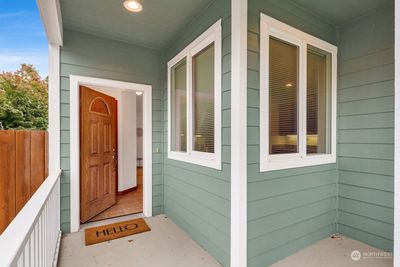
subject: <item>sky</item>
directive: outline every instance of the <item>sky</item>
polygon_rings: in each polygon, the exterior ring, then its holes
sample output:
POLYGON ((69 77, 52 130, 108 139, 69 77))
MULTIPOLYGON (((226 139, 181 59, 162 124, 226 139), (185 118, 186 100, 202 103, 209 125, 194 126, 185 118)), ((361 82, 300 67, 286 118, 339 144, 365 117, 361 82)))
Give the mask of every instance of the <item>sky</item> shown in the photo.
POLYGON ((0 0, 0 72, 5 71, 16 71, 22 63, 32 64, 36 67, 43 78, 48 75, 48 48, 46 35, 44 29, 35 0, 0 0))

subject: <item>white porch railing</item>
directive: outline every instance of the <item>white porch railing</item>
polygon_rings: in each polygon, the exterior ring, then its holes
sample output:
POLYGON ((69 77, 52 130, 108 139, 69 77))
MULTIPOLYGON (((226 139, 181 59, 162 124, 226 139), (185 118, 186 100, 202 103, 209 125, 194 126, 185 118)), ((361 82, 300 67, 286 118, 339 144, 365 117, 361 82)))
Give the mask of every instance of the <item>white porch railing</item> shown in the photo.
POLYGON ((0 236, 0 267, 17 266, 29 266, 48 267, 53 266, 56 262, 55 256, 58 252, 59 237, 61 237, 60 226, 60 175, 60 171, 55 174, 48 177, 6 229, 0 236))

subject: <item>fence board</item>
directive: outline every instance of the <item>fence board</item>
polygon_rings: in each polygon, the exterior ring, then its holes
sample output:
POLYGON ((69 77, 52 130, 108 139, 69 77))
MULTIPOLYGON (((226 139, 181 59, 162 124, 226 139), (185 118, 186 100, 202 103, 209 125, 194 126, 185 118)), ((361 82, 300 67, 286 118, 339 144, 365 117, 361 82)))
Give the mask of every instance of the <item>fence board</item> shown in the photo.
POLYGON ((44 160, 45 166, 44 164, 45 172, 45 180, 49 175, 49 165, 48 167, 49 159, 49 148, 48 150, 49 143, 49 139, 48 132, 44 132, 45 136, 45 151, 44 149, 45 155, 45 162, 44 160))
POLYGON ((16 169, 16 212, 20 211, 25 204, 29 199, 31 195, 31 191, 30 189, 31 185, 30 181, 31 177, 31 155, 30 151, 31 143, 31 133, 28 131, 16 131, 16 166, 19 166, 16 169))
POLYGON ((5 229, 15 216, 15 166, 15 131, 0 131, 0 233, 5 229))
POLYGON ((32 131, 31 134, 31 152, 30 150, 31 156, 31 192, 35 192, 43 182, 45 178, 46 173, 45 168, 46 153, 44 148, 46 147, 45 142, 45 133, 41 131, 32 131))
POLYGON ((44 131, 19 131, 8 130, 4 131, 0 131, 0 235, 4 230, 48 176, 48 134, 44 131))

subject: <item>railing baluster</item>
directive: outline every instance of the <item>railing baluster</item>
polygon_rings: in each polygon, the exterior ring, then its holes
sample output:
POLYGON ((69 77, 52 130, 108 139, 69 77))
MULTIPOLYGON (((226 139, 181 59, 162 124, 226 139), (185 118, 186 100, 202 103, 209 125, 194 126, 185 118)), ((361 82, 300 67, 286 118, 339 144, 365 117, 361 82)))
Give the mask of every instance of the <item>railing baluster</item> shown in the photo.
POLYGON ((38 254, 37 252, 38 260, 38 267, 41 266, 43 266, 42 263, 41 255, 42 247, 41 248, 42 243, 42 239, 41 232, 42 234, 41 227, 41 216, 42 218, 41 214, 38 220, 38 241, 37 246, 38 246, 37 250, 38 254))
MULTIPOLYGON (((54 232, 53 225, 51 222, 51 218, 55 218, 52 216, 53 200, 53 191, 50 196, 50 199, 47 205, 48 205, 49 226, 48 227, 50 228, 49 237, 49 241, 48 239, 49 244, 49 248, 53 248, 53 244, 52 240, 54 240, 54 232)), ((50 251, 48 251, 48 266, 51 266, 51 259, 52 257, 50 251)))
POLYGON ((39 233, 39 266, 41 266, 45 267, 44 262, 43 256, 44 250, 44 233, 45 231, 43 223, 44 217, 44 207, 43 207, 38 221, 39 233))
POLYGON ((45 256, 45 252, 46 248, 45 243, 46 245, 45 232, 46 232, 45 225, 45 219, 46 221, 45 214, 45 205, 42 211, 42 220, 41 218, 42 224, 42 248, 41 252, 42 256, 42 266, 46 267, 45 256))
POLYGON ((50 267, 50 251, 52 250, 51 241, 51 237, 53 229, 52 230, 50 219, 51 221, 50 212, 50 206, 49 201, 46 205, 46 211, 47 209, 46 215, 47 219, 46 222, 46 226, 49 230, 50 231, 46 231, 47 236, 46 240, 46 265, 50 267))
MULTIPOLYGON (((50 264, 51 258, 51 254, 50 256, 53 247, 51 242, 53 233, 52 224, 51 222, 52 218, 50 215, 51 213, 51 202, 46 203, 47 213, 46 227, 48 227, 49 231, 45 232, 47 233, 47 240, 46 244, 47 250, 46 248, 47 260, 47 266, 51 267, 51 262, 50 264)), ((50 198, 52 195, 51 193, 50 198)))
POLYGON ((48 232, 47 225, 47 215, 46 206, 48 202, 47 201, 45 207, 44 205, 43 214, 43 266, 47 267, 47 230, 48 232))
POLYGON ((29 266, 34 266, 34 236, 33 234, 35 233, 31 233, 29 241, 30 247, 29 245, 30 249, 29 248, 30 252, 29 266))
POLYGON ((24 258, 23 255, 21 255, 18 257, 17 266, 19 267, 23 267, 23 262, 24 258))
POLYGON ((39 248, 40 243, 39 242, 39 224, 36 224, 35 229, 35 267, 37 266, 38 267, 40 266, 39 248))
POLYGON ((24 266, 26 267, 31 266, 30 263, 31 247, 30 239, 29 239, 24 248, 24 266))

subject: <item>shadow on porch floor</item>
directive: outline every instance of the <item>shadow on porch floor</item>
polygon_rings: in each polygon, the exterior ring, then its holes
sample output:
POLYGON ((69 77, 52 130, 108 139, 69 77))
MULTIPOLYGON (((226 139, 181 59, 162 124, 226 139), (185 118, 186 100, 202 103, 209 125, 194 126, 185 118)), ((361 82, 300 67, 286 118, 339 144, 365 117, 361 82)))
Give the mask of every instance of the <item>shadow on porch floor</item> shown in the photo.
MULTIPOLYGON (((168 218, 164 215, 159 215, 154 217, 145 219, 152 231, 130 236, 90 246, 84 246, 84 232, 81 231, 77 233, 67 234, 62 237, 58 266, 65 267, 70 267, 112 266, 132 266, 143 267, 147 266, 156 267, 161 266, 165 267, 210 266, 221 266, 216 260, 200 247, 186 234, 168 218)), ((118 219, 122 221, 122 217, 118 219)))

